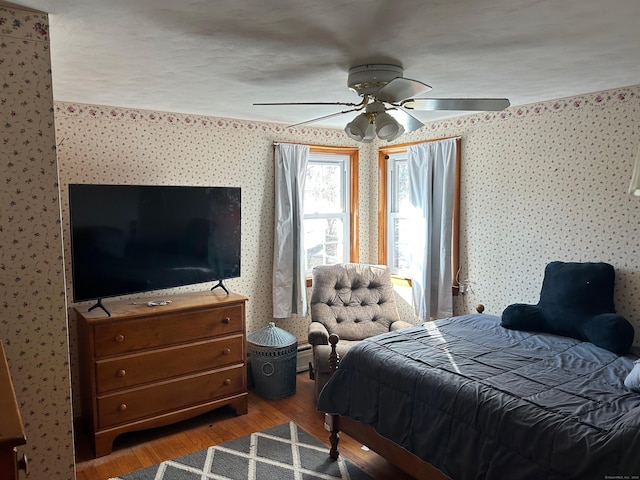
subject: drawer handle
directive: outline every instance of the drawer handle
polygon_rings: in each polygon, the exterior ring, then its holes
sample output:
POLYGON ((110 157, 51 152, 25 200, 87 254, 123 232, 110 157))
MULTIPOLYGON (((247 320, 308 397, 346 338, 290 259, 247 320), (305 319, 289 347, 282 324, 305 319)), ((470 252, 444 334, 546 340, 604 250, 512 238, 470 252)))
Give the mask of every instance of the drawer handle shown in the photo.
POLYGON ((222 355, 230 355, 231 351, 228 347, 227 349, 224 349, 222 353, 224 354, 222 355))
POLYGON ((117 371, 117 377, 125 377, 126 373, 126 371, 125 369, 121 369, 117 371))
POLYGON ((118 411, 123 412, 125 412, 127 409, 127 405, 123 403, 124 404, 120 404, 118 408, 118 411))
POLYGON ((21 457, 17 459, 17 466, 18 470, 24 471, 28 476, 29 472, 28 467, 28 462, 26 454, 23 453, 21 457))
POLYGON ((125 336, 121 334, 118 334, 114 339, 117 343, 121 343, 125 340, 125 336))
POLYGON ((226 378, 223 383, 225 384, 223 385, 229 385, 231 384, 231 380, 230 378, 226 378))
POLYGON ((222 323, 226 325, 228 325, 230 323, 230 319, 229 317, 225 317, 222 319, 222 323))

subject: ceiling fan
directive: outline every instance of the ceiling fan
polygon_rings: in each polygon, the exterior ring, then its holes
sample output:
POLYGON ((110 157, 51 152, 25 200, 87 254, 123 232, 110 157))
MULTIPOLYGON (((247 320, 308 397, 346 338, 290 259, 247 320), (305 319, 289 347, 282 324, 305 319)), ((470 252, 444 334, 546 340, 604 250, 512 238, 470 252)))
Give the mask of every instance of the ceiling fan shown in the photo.
POLYGON ((376 136, 382 140, 391 141, 396 139, 405 132, 411 132, 423 126, 422 122, 407 111, 414 110, 498 111, 508 107, 510 103, 508 99, 502 98, 414 98, 432 89, 432 87, 420 81, 403 77, 403 68, 397 65, 385 64, 368 64, 349 68, 347 86, 363 98, 360 103, 340 102, 296 102, 254 103, 254 105, 341 105, 351 107, 342 111, 298 123, 290 126, 298 126, 352 112, 362 112, 346 125, 345 132, 352 139, 366 143, 371 143, 376 136))

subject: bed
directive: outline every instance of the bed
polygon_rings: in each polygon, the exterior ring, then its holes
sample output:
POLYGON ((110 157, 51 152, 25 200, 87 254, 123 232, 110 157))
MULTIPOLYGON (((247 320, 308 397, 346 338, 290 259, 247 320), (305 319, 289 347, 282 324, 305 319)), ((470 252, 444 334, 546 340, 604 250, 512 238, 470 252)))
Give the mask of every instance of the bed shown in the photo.
POLYGON ((332 427, 332 457, 338 457, 338 433, 342 431, 368 446, 417 478, 488 479, 573 479, 640 478, 640 395, 625 388, 624 381, 637 358, 634 354, 619 355, 584 341, 551 334, 506 329, 500 325, 500 317, 484 314, 469 314, 419 325, 369 338, 352 347, 344 357, 318 398, 318 410, 327 413, 332 427))

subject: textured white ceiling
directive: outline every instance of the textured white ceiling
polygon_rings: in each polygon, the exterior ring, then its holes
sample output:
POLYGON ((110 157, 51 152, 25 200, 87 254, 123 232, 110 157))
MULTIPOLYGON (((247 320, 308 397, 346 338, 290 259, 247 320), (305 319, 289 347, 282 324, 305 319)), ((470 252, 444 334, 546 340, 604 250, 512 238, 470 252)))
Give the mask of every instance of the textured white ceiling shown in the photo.
MULTIPOLYGON (((398 63, 405 68, 404 76, 422 81, 434 87, 425 97, 508 97, 513 106, 640 83, 640 0, 317 0, 14 0, 15 4, 49 12, 54 100, 269 121, 291 124, 339 111, 344 107, 252 106, 253 102, 360 101, 346 86, 348 68, 365 63, 398 63)), ((312 124, 341 128, 355 113, 312 124)), ((444 117, 442 113, 420 112, 415 115, 425 121, 444 117)))

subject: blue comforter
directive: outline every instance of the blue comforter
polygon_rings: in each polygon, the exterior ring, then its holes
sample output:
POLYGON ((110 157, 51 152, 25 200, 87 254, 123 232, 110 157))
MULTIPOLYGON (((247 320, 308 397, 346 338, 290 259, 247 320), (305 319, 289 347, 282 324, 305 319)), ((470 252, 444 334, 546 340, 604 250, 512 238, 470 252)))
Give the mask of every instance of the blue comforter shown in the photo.
POLYGON ((554 335, 508 330, 500 326, 498 316, 474 314, 431 322, 367 339, 352 347, 342 360, 338 369, 318 397, 319 411, 348 416, 374 426, 377 431, 433 465, 455 480, 478 479, 573 479, 640 478, 640 395, 626 390, 623 381, 633 365, 634 356, 622 357, 585 342, 554 335))

